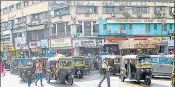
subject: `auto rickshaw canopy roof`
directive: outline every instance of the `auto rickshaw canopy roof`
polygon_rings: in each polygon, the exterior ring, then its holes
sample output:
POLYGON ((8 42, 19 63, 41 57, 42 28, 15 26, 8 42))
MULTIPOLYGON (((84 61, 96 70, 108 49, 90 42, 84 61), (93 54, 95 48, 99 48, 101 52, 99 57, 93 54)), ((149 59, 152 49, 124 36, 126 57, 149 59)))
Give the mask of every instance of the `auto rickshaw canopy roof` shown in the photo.
POLYGON ((150 56, 145 54, 140 54, 138 55, 126 55, 121 58, 126 59, 133 59, 142 58, 147 57, 145 58, 150 58, 150 56))
POLYGON ((47 59, 49 58, 47 57, 33 57, 32 60, 37 60, 42 59, 40 60, 47 59))
POLYGON ((66 60, 73 59, 65 56, 66 55, 60 54, 55 55, 57 56, 47 59, 50 61, 57 61, 62 60, 66 60))

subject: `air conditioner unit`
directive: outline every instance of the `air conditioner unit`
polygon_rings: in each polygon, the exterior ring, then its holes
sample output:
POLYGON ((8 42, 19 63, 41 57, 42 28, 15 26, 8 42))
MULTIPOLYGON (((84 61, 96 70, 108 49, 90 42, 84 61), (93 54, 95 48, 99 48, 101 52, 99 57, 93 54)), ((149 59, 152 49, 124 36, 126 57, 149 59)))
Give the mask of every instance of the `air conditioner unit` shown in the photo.
POLYGON ((90 14, 85 14, 85 17, 90 17, 90 14))
POLYGON ((117 14, 113 13, 112 12, 111 17, 116 17, 116 15, 117 14))

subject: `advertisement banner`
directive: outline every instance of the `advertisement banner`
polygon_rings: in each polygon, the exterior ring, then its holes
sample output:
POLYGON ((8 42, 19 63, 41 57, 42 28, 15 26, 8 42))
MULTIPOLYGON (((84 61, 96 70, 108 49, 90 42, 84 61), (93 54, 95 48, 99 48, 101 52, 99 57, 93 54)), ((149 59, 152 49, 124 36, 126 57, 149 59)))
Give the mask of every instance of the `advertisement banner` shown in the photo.
POLYGON ((73 40, 73 47, 96 47, 96 40, 92 39, 93 40, 73 40))
POLYGON ((174 47, 174 40, 168 40, 168 46, 170 47, 174 47))
POLYGON ((124 41, 121 41, 119 45, 119 49, 143 49, 152 48, 156 48, 157 46, 156 41, 150 40, 128 40, 124 41))
POLYGON ((40 47, 43 48, 48 48, 48 39, 44 39, 46 40, 40 40, 40 47))
POLYGON ((154 37, 153 40, 156 40, 157 45, 160 46, 167 46, 168 44, 168 40, 170 40, 170 38, 168 37, 154 37))
POLYGON ((34 41, 29 43, 29 48, 32 48, 30 49, 35 48, 39 48, 40 46, 40 42, 38 41, 34 41))
POLYGON ((22 49, 20 50, 24 49, 28 49, 29 48, 27 42, 20 42, 15 44, 16 50, 22 49))
POLYGON ((50 42, 50 47, 67 47, 72 46, 72 38, 70 37, 65 37, 65 38, 51 39, 50 42))
POLYGON ((117 44, 121 41, 124 40, 128 40, 128 38, 118 38, 112 37, 114 38, 105 38, 104 40, 104 44, 117 44))

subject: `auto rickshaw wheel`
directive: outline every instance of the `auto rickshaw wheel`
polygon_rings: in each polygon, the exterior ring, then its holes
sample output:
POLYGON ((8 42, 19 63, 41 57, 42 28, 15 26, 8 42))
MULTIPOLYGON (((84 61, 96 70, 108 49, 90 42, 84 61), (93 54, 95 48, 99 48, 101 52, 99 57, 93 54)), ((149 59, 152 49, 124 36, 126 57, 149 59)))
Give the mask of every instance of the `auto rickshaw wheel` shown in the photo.
POLYGON ((146 77, 145 82, 148 86, 149 85, 151 84, 151 79, 147 78, 146 77))
POLYGON ((80 79, 80 74, 76 75, 78 76, 78 79, 80 79))
POLYGON ((73 83, 73 78, 68 78, 68 82, 67 80, 68 84, 72 85, 73 83))
POLYGON ((125 77, 121 76, 120 77, 121 82, 124 82, 125 81, 125 77))

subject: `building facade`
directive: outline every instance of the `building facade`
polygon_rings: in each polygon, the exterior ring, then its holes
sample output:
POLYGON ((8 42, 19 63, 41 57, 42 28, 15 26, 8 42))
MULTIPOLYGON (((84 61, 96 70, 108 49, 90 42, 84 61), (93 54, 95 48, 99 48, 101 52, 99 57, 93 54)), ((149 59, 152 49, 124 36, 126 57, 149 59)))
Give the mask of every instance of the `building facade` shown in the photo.
MULTIPOLYGON (((173 9, 173 3, 167 2, 127 2, 117 1, 119 2, 113 1, 20 1, 14 3, 6 2, 11 4, 8 4, 4 7, 2 7, 1 12, 1 29, 4 33, 8 30, 8 36, 3 35, 2 38, 6 38, 7 36, 9 41, 14 47, 16 51, 19 51, 18 54, 24 54, 27 56, 33 55, 37 51, 37 52, 46 54, 51 56, 58 52, 67 53, 67 55, 72 55, 88 54, 98 54, 99 50, 103 49, 105 47, 102 47, 105 41, 103 41, 104 37, 116 36, 118 37, 122 36, 122 37, 135 35, 146 36, 166 36, 166 37, 174 32, 173 15, 172 17, 173 9), (31 44, 36 42, 38 43, 47 39, 48 45, 43 47, 37 45, 37 47, 30 46, 31 44), (58 43, 55 43, 55 41, 64 41, 61 43, 64 43, 68 46, 63 46, 58 43), (71 40, 67 40, 67 37, 71 37, 71 40), (95 50, 86 50, 92 48, 95 50), (69 53, 68 50, 72 50, 69 53), (70 41, 68 42, 63 42, 65 41, 70 41), (93 47, 96 46, 96 48, 93 47)), ((115 48, 117 49, 120 47, 118 46, 115 48)), ((115 47, 115 43, 113 47, 115 47)))

